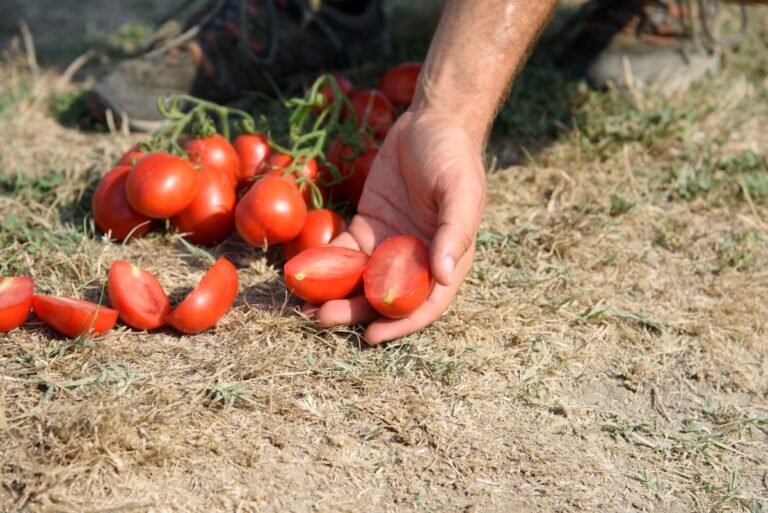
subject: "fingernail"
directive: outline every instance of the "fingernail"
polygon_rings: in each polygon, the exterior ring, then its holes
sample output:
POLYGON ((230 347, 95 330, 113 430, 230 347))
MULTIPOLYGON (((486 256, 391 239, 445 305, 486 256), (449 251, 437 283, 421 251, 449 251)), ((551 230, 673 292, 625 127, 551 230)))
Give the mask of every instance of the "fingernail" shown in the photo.
POLYGON ((449 256, 446 256, 443 263, 444 271, 447 276, 449 281, 452 280, 454 274, 455 268, 455 262, 453 258, 449 256))

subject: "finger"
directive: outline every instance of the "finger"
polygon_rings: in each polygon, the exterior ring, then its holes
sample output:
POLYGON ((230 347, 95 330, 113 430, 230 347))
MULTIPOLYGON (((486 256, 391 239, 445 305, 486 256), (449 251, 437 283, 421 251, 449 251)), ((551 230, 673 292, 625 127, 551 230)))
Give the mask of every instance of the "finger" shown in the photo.
POLYGON ((360 246, 350 232, 345 231, 332 240, 329 244, 333 245, 347 248, 349 249, 360 250, 360 246))
POLYGON ((323 304, 315 313, 315 318, 322 327, 330 327, 345 324, 365 324, 374 320, 378 317, 378 313, 373 309, 363 294, 347 299, 329 301, 323 304))

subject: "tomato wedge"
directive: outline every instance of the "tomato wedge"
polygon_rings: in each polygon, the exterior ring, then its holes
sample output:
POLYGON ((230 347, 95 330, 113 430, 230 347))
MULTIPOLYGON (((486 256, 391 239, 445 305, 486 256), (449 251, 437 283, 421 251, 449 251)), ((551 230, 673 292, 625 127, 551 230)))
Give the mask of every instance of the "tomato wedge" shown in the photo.
POLYGON ((30 310, 34 285, 33 279, 28 277, 0 277, 0 333, 8 332, 18 327, 25 322, 30 310))
POLYGON ((32 307, 37 317, 45 324, 67 337, 72 338, 88 333, 92 335, 99 335, 105 333, 113 328, 117 320, 118 314, 117 310, 105 307, 88 301, 82 300, 42 295, 32 295, 32 307))
POLYGON ((341 233, 346 230, 346 224, 339 214, 328 209, 313 210, 308 212, 304 226, 296 238, 285 244, 284 249, 284 253, 287 259, 290 259, 307 249, 328 244, 333 239, 341 233))
POLYGON ((219 258, 215 264, 211 267, 195 289, 166 317, 166 322, 182 333, 194 334, 201 332, 214 326, 233 305, 238 289, 238 276, 235 268, 226 258, 219 258))
POLYGON ((418 237, 406 235, 389 238, 374 250, 363 276, 365 295, 371 305, 382 315, 392 318, 404 318, 418 308, 427 299, 432 287, 432 279, 429 266, 429 249, 418 237))
POLYGON ((146 330, 158 328, 165 323, 165 318, 170 311, 170 303, 165 292, 155 276, 147 271, 125 261, 117 260, 111 265, 108 277, 108 291, 110 303, 119 313, 120 319, 127 325, 135 329, 146 330))
POLYGON ((320 304, 331 300, 345 298, 359 288, 368 257, 364 252, 337 246, 321 246, 305 250, 287 262, 284 267, 286 285, 289 291, 305 301, 320 304))

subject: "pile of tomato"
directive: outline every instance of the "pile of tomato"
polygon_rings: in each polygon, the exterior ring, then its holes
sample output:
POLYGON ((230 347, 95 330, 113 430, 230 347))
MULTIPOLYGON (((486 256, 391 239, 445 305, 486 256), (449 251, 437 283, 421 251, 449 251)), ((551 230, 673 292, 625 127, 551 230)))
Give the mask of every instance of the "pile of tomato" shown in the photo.
MULTIPOLYGON (((204 112, 213 104, 201 101, 191 113, 170 107, 166 116, 175 121, 165 133, 156 135, 151 142, 132 147, 101 179, 93 195, 92 208, 95 224, 111 239, 120 241, 145 236, 159 221, 166 220, 189 242, 204 246, 216 245, 236 233, 246 242, 257 247, 284 245, 286 288, 300 298, 318 304, 356 294, 362 288, 371 305, 383 315, 394 318, 406 316, 425 300, 432 286, 428 262, 428 249, 420 239, 410 236, 395 237, 381 244, 372 255, 328 244, 347 228, 342 214, 330 207, 341 206, 347 214, 356 207, 381 141, 403 108, 410 106, 421 65, 407 62, 388 70, 380 79, 379 89, 356 90, 350 79, 338 74, 321 76, 304 102, 298 101, 292 118, 291 148, 279 145, 267 133, 254 130, 252 118, 242 131, 230 140, 227 119, 219 133, 206 120, 204 112)), ((113 327, 118 317, 129 327, 150 331, 167 324, 184 333, 196 333, 212 327, 231 308, 238 290, 237 270, 222 257, 210 269, 196 289, 173 310, 159 281, 145 270, 123 261, 114 262, 108 275, 109 308, 82 300, 35 295, 31 278, 5 278, 0 281, 0 333, 23 324, 31 308, 40 320, 66 336, 102 334, 113 327)))

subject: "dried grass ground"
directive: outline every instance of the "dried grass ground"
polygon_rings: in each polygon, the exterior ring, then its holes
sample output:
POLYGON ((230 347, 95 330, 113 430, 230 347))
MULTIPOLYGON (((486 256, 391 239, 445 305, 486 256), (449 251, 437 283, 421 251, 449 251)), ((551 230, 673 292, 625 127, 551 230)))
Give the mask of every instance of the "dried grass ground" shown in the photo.
MULTIPOLYGON (((725 75, 672 99, 650 94, 589 93, 575 86, 574 119, 524 166, 489 170, 489 198, 475 266, 451 310, 428 330, 382 347, 367 348, 356 329, 319 330, 296 315, 280 279, 280 251, 265 254, 234 239, 213 250, 236 263, 243 284, 235 308, 214 330, 197 336, 134 332, 124 328, 96 341, 67 342, 35 322, 0 339, 0 511, 663 511, 667 512, 768 511, 768 178, 765 122, 768 109, 767 21, 757 15, 751 39, 729 62, 725 75)), ((103 241, 93 234, 86 206, 95 180, 135 138, 118 133, 87 133, 61 126, 51 114, 59 71, 31 72, 24 53, 8 52, 0 72, 0 274, 32 274, 41 292, 98 298, 111 261, 126 258, 155 272, 177 300, 198 281, 206 266, 190 256, 172 235, 155 234, 124 246, 103 241)), ((518 136, 501 133, 493 141, 498 153, 518 151, 518 136)))

